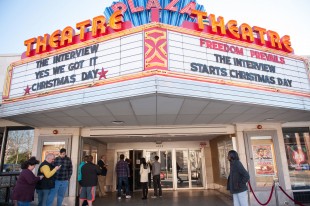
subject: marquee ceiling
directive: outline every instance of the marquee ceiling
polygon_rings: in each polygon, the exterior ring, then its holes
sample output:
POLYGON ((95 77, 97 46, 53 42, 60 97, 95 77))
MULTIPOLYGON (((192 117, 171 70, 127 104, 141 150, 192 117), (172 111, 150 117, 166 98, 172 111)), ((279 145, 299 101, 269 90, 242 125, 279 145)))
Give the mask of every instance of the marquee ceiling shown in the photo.
POLYGON ((283 108, 270 107, 257 105, 244 104, 195 98, 165 95, 154 94, 152 95, 143 96, 93 104, 82 105, 75 107, 57 109, 46 111, 9 117, 8 119, 16 122, 35 127, 88 127, 139 126, 184 125, 226 124, 247 123, 280 122, 280 123, 302 121, 310 121, 310 112, 283 108))

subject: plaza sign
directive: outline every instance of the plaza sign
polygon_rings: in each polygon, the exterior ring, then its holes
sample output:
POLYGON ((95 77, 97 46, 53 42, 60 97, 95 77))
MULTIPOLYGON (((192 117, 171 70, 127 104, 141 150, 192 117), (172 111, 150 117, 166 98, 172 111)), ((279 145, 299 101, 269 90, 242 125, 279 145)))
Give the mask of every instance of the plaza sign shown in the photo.
POLYGON ((177 20, 183 28, 195 30, 199 32, 228 37, 237 40, 264 46, 289 53, 293 53, 293 48, 291 47, 290 36, 286 35, 281 37, 277 32, 273 31, 257 26, 252 27, 246 23, 239 24, 234 20, 230 20, 225 23, 224 18, 220 16, 216 18, 215 14, 209 14, 201 10, 197 10, 197 8, 204 8, 194 1, 184 0, 172 0, 168 1, 150 0, 139 1, 129 0, 121 0, 115 3, 111 6, 113 12, 108 21, 106 17, 102 15, 93 18, 93 20, 87 20, 77 23, 75 28, 69 26, 64 28, 62 31, 58 29, 51 34, 45 34, 41 36, 31 38, 24 41, 26 47, 26 51, 21 58, 26 58, 47 52, 59 49, 95 38, 133 27, 130 18, 128 20, 128 13, 133 16, 147 11, 149 15, 144 15, 144 22, 149 23, 149 19, 154 22, 161 22, 163 18, 161 13, 168 12, 172 15, 176 14, 181 15, 186 15, 195 22, 188 21, 182 17, 177 20), (75 35, 75 30, 79 30, 79 34, 75 35), (209 23, 205 23, 207 19, 209 23), (185 6, 180 7, 181 4, 185 6))

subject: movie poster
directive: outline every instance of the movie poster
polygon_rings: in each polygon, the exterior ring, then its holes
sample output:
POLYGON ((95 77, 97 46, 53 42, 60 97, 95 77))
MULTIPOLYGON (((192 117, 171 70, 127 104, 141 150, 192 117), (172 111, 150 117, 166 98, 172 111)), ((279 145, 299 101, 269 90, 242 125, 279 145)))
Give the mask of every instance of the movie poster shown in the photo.
POLYGON ((290 145, 286 145, 286 151, 288 162, 289 170, 309 170, 309 163, 307 153, 307 149, 305 145, 300 145, 292 144, 290 145))
POLYGON ((256 176, 273 176, 275 175, 274 162, 272 151, 272 145, 270 144, 264 144, 260 145, 254 145, 252 146, 252 150, 254 158, 254 162, 255 172, 256 176))

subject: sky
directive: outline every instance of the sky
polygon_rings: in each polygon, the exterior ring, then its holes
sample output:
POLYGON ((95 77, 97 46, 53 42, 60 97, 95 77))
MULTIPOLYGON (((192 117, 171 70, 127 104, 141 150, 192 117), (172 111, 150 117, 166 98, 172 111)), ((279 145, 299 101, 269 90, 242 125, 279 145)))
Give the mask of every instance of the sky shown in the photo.
MULTIPOLYGON (((92 18, 99 15, 103 15, 105 8, 112 6, 113 0, 30 0, 0 0, 0 54, 17 54, 22 53, 27 49, 24 45, 24 41, 33 37, 42 36, 46 33, 50 34, 59 29, 61 30, 67 26, 71 26, 75 28, 76 23, 92 18)), ((269 30, 276 31, 280 36, 289 35, 291 38, 291 43, 296 55, 310 55, 310 25, 309 27, 310 14, 309 10, 310 6, 310 0, 197 0, 198 3, 204 5, 205 9, 208 14, 212 14, 224 17, 225 22, 232 20, 236 20, 239 24, 246 23, 252 26, 258 26, 269 30)))

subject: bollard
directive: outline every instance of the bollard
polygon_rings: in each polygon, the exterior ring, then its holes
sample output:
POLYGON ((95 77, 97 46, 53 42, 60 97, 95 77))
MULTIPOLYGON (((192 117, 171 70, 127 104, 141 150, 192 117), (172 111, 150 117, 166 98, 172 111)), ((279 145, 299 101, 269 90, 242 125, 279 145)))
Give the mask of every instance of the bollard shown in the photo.
POLYGON ((276 206, 279 206, 278 193, 277 191, 279 190, 277 190, 279 185, 278 180, 278 178, 274 178, 275 192, 276 206))

